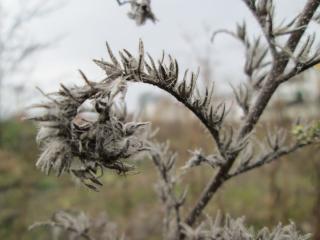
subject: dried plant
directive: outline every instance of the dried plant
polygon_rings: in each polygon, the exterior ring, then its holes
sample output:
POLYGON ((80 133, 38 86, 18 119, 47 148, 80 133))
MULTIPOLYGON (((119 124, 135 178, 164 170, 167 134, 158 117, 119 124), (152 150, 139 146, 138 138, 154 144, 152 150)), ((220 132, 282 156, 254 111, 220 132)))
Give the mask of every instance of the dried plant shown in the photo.
POLYGON ((262 36, 254 39, 250 39, 245 22, 238 25, 236 31, 220 30, 213 34, 213 39, 220 33, 226 33, 238 39, 243 43, 246 53, 244 71, 247 76, 247 82, 238 88, 233 87, 236 102, 243 111, 244 116, 238 120, 240 127, 230 126, 227 121, 229 110, 223 102, 217 102, 214 96, 214 85, 210 82, 202 92, 197 83, 198 71, 189 73, 187 69, 179 80, 179 67, 176 59, 169 55, 156 60, 144 52, 144 46, 141 40, 137 56, 124 49, 119 52, 119 59, 115 56, 107 43, 110 60, 93 60, 106 74, 105 79, 97 83, 91 82, 83 75, 86 85, 82 87, 65 88, 62 84, 60 92, 53 94, 44 94, 50 102, 36 106, 47 109, 39 115, 31 118, 41 123, 38 138, 42 153, 36 165, 48 173, 54 168, 59 176, 63 171, 72 173, 83 181, 88 186, 95 189, 101 184, 97 176, 97 171, 109 167, 125 173, 133 167, 123 160, 144 151, 152 158, 160 177, 157 188, 165 213, 163 239, 307 239, 309 236, 299 236, 293 224, 286 227, 279 226, 272 231, 264 230, 255 234, 245 227, 242 220, 234 220, 228 219, 224 225, 198 223, 204 210, 212 198, 227 180, 277 160, 306 146, 320 143, 319 134, 319 122, 308 125, 297 124, 290 130, 268 130, 268 134, 258 141, 253 131, 271 99, 280 85, 320 62, 320 51, 313 35, 308 36, 306 30, 310 21, 319 19, 315 13, 320 4, 320 0, 308 0, 300 14, 287 23, 277 23, 274 17, 276 9, 273 0, 243 0, 261 27, 262 36), (217 145, 207 157, 199 150, 191 151, 191 157, 180 170, 175 167, 176 156, 169 150, 167 145, 155 143, 145 129, 145 123, 126 122, 126 113, 123 101, 127 82, 134 82, 150 84, 166 91, 193 113, 206 128, 217 145), (213 175, 189 213, 184 209, 187 193, 186 189, 182 194, 177 194, 177 186, 186 172, 201 164, 207 164, 213 168, 213 175), (87 99, 92 101, 97 118, 93 121, 82 119, 81 124, 76 121, 81 107, 87 99), (81 164, 78 168, 72 167, 75 160, 81 164))
POLYGON ((117 0, 117 1, 120 6, 126 4, 130 4, 131 9, 130 10, 128 13, 128 17, 136 22, 137 25, 140 26, 144 24, 148 19, 155 23, 157 19, 151 9, 151 0, 133 0, 123 1, 117 0))
POLYGON ((148 149, 146 137, 144 129, 148 123, 143 123, 127 122, 126 109, 123 103, 126 91, 126 84, 122 77, 107 79, 99 83, 95 83, 88 80, 84 74, 82 74, 83 78, 86 82, 86 86, 68 88, 62 85, 60 91, 52 94, 44 94, 49 101, 32 107, 45 109, 29 119, 40 122, 40 128, 37 136, 37 140, 42 152, 36 164, 36 166, 47 174, 52 170, 56 171, 57 176, 60 176, 64 171, 72 174, 87 186, 95 190, 103 184, 98 179, 103 173, 103 169, 107 168, 116 170, 120 173, 126 173, 134 168, 124 160, 148 149), (84 111, 86 112, 90 111, 94 114, 91 120, 86 118, 84 114, 81 110, 85 101, 89 101, 92 107, 84 111))
MULTIPOLYGON (((251 227, 246 227, 244 218, 233 219, 228 215, 223 219, 219 213, 214 220, 209 217, 204 221, 195 229, 185 224, 181 224, 181 230, 187 240, 272 240, 307 240, 312 238, 310 234, 305 235, 301 234, 294 223, 284 226, 280 224, 273 229, 263 228, 257 232, 251 227)), ((56 238, 61 238, 69 240, 79 240, 83 239, 90 240, 120 240, 129 239, 123 234, 119 235, 117 228, 117 225, 109 221, 107 217, 101 216, 91 219, 86 216, 83 212, 59 211, 54 213, 49 221, 38 222, 29 227, 29 231, 41 227, 50 227, 52 230, 52 235, 56 238)))
POLYGON ((52 228, 52 234, 55 239, 81 240, 83 239, 88 240, 123 240, 125 239, 124 235, 119 235, 118 233, 116 224, 112 223, 106 216, 102 215, 98 216, 97 218, 91 219, 83 212, 65 211, 61 211, 63 210, 54 213, 49 221, 39 222, 35 223, 29 227, 29 230, 32 230, 36 228, 49 226, 48 227, 52 228))
POLYGON ((224 222, 219 213, 214 220, 208 217, 207 216, 207 221, 203 222, 195 229, 194 229, 187 225, 183 224, 183 230, 187 240, 217 240, 215 239, 223 240, 265 240, 306 240, 311 238, 310 234, 306 235, 302 235, 297 229, 294 223, 289 224, 291 225, 283 226, 280 224, 272 230, 267 229, 269 228, 264 228, 257 232, 252 228, 246 227, 245 223, 244 218, 233 219, 229 216, 226 216, 224 222))

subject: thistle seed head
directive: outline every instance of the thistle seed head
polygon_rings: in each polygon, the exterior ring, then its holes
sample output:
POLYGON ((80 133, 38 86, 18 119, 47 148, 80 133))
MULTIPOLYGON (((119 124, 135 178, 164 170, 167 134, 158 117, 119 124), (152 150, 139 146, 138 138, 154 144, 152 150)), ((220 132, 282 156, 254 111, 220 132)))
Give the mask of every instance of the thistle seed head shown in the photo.
POLYGON ((146 123, 127 122, 127 115, 124 100, 127 88, 126 83, 120 76, 116 78, 103 81, 98 83, 90 82, 85 78, 87 84, 83 86, 68 88, 62 85, 60 91, 50 94, 44 94, 48 100, 43 104, 36 105, 35 107, 44 109, 30 119, 38 122, 40 126, 37 137, 37 142, 41 150, 40 156, 36 164, 36 166, 47 174, 54 170, 58 176, 65 172, 72 174, 88 187, 97 190, 97 186, 102 185, 97 176, 100 169, 103 174, 103 169, 107 168, 115 170, 119 173, 125 173, 134 167, 124 160, 142 151, 146 150, 146 123), (92 109, 86 110, 96 115, 95 120, 86 118, 84 113, 79 111, 84 103, 88 101, 91 103, 92 109))

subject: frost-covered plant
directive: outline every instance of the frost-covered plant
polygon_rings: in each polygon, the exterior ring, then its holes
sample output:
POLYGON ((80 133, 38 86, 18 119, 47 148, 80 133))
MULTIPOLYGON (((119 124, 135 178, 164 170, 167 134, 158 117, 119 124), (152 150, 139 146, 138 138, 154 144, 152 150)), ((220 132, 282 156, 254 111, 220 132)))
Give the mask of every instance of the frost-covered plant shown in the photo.
POLYGON ((117 0, 117 1, 119 5, 130 4, 131 9, 130 10, 128 13, 128 17, 133 20, 135 21, 138 26, 143 25, 148 19, 152 21, 152 22, 156 22, 156 18, 154 14, 151 9, 151 0, 133 0, 123 1, 117 0))
POLYGON ((84 74, 81 74, 87 85, 79 87, 76 86, 69 88, 62 85, 60 91, 50 94, 44 94, 48 100, 44 103, 36 105, 34 107, 43 109, 34 116, 29 119, 39 122, 40 126, 37 138, 37 142, 42 152, 36 164, 36 166, 47 174, 53 169, 59 177, 64 172, 71 173, 87 186, 93 189, 102 184, 98 179, 98 175, 103 173, 104 168, 112 169, 116 170, 120 173, 125 173, 132 169, 132 165, 123 160, 131 157, 142 151, 147 150, 145 130, 146 123, 128 122, 125 104, 123 103, 127 87, 124 79, 120 76, 111 77, 99 83, 95 83, 88 80, 84 74), (85 101, 89 106, 85 109, 85 101))
MULTIPOLYGON (((253 227, 247 227, 244 218, 233 219, 228 215, 223 219, 219 213, 214 220, 209 217, 196 228, 195 229, 185 224, 181 225, 182 232, 185 234, 187 240, 307 240, 311 238, 310 234, 305 235, 301 234, 294 223, 284 226, 280 224, 273 229, 263 228, 256 232, 253 227)), ((96 218, 91 219, 82 212, 59 211, 54 213, 50 220, 33 224, 29 229, 32 230, 39 227, 44 227, 49 226, 52 230, 52 235, 59 238, 62 237, 67 240, 79 240, 83 239, 92 240, 110 240, 131 239, 123 234, 118 234, 117 225, 111 222, 107 217, 102 215, 96 218)))
POLYGON ((32 119, 40 122, 38 140, 42 153, 37 163, 38 167, 48 173, 54 168, 59 175, 64 171, 73 174, 89 187, 96 189, 101 183, 98 179, 98 171, 108 167, 125 173, 133 167, 123 160, 145 151, 152 160, 159 174, 157 188, 164 210, 163 239, 282 239, 308 239, 298 234, 293 226, 285 227, 279 226, 271 231, 263 230, 257 234, 247 231, 241 220, 228 220, 226 225, 215 225, 210 231, 199 220, 209 202, 226 181, 239 175, 275 161, 308 145, 320 143, 318 123, 309 126, 300 124, 294 127, 292 132, 285 129, 270 130, 261 140, 257 140, 254 129, 278 87, 304 71, 320 63, 320 48, 316 43, 314 35, 307 35, 306 30, 311 21, 319 21, 316 11, 320 4, 320 0, 307 0, 304 9, 291 21, 278 23, 275 18, 275 6, 273 0, 243 0, 256 19, 261 28, 262 36, 254 39, 250 37, 245 23, 238 25, 236 31, 222 30, 213 33, 213 39, 220 33, 227 33, 242 42, 246 53, 244 70, 248 81, 239 88, 233 87, 236 102, 243 111, 243 116, 239 117, 237 126, 228 124, 228 109, 224 103, 215 101, 213 83, 200 87, 197 81, 199 71, 195 73, 186 70, 181 80, 178 61, 170 55, 164 55, 158 61, 145 53, 142 41, 140 41, 138 55, 133 54, 125 49, 119 52, 118 59, 107 44, 110 60, 97 60, 93 61, 106 73, 105 79, 100 82, 91 82, 83 75, 86 86, 68 88, 62 85, 59 92, 45 95, 48 99, 48 103, 37 105, 46 110, 32 119), (166 91, 193 113, 205 127, 215 142, 212 153, 207 156, 200 150, 191 151, 191 158, 185 161, 185 166, 180 169, 175 168, 176 155, 165 145, 154 142, 145 131, 145 123, 127 122, 124 99, 127 82, 133 82, 150 84, 166 91), (178 195, 176 189, 186 171, 190 170, 202 164, 206 164, 212 167, 212 177, 192 208, 187 213, 184 207, 188 191, 178 195), (93 121, 80 116, 81 107, 87 101, 91 102, 96 116, 93 121))
POLYGON ((29 227, 29 231, 39 227, 49 227, 51 228, 54 239, 81 240, 83 239, 88 240, 116 240, 125 239, 124 236, 119 234, 117 229, 117 225, 109 220, 105 215, 101 215, 95 218, 89 218, 86 214, 82 212, 66 211, 61 210, 54 213, 50 220, 36 223, 29 227))
POLYGON ((258 231, 255 231, 253 227, 247 227, 244 218, 232 219, 228 214, 224 220, 222 219, 219 214, 218 214, 214 221, 209 216, 206 222, 202 222, 198 227, 194 229, 187 225, 183 224, 183 231, 185 235, 187 240, 253 240, 306 240, 311 238, 311 234, 304 235, 300 233, 294 223, 284 226, 280 224, 271 230, 265 227, 258 231))

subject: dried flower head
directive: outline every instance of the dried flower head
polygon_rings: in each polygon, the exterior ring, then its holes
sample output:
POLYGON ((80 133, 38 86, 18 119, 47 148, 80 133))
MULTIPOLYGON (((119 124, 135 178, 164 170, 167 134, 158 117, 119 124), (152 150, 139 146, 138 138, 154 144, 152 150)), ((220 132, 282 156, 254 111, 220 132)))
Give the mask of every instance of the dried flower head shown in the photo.
POLYGON ((34 107, 45 109, 29 119, 39 122, 40 128, 37 137, 37 141, 42 153, 35 165, 48 175, 52 169, 55 170, 58 176, 65 172, 71 173, 84 184, 92 189, 97 190, 97 186, 102 185, 97 176, 99 170, 103 173, 104 168, 112 169, 116 170, 120 173, 126 173, 134 167, 124 160, 142 151, 146 150, 145 131, 145 127, 147 123, 126 122, 127 118, 126 107, 124 101, 127 87, 125 81, 120 77, 108 78, 101 82, 97 83, 89 81, 83 73, 82 75, 87 85, 80 87, 67 88, 63 84, 58 92, 50 94, 44 94, 48 100, 46 103, 35 105, 34 107), (89 102, 91 107, 87 110, 83 112, 85 102, 89 102), (92 115, 91 119, 86 117, 85 113, 92 115))
POLYGON ((128 17, 134 20, 135 20, 136 24, 139 25, 143 25, 148 19, 155 23, 156 19, 156 18, 154 14, 151 9, 151 1, 149 0, 133 0, 135 1, 130 1, 131 7, 131 9, 129 13, 128 12, 128 17))

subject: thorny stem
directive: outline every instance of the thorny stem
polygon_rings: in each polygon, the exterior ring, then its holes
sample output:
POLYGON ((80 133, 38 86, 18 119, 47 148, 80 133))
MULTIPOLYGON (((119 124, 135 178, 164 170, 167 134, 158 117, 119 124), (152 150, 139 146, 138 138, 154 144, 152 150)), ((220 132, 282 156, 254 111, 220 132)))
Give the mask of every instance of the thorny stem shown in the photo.
MULTIPOLYGON (((272 23, 270 22, 265 22, 269 20, 265 20, 261 19, 256 12, 256 9, 252 1, 248 0, 243 0, 244 4, 245 3, 252 13, 257 20, 260 26, 264 36, 267 41, 268 45, 272 55, 273 59, 276 59, 278 54, 278 53, 274 44, 274 36, 272 36, 270 26, 272 26, 272 23), (266 25, 268 24, 269 26, 266 25), (268 30, 267 28, 268 26, 268 30)), ((269 21, 271 21, 270 18, 269 21)))
POLYGON ((287 81, 293 77, 313 67, 318 64, 320 64, 320 60, 319 58, 315 59, 315 60, 308 63, 302 65, 298 64, 294 69, 287 74, 278 79, 278 81, 282 83, 287 81))
POLYGON ((241 174, 252 170, 266 164, 273 162, 273 161, 278 159, 283 156, 287 155, 296 151, 301 148, 311 144, 312 143, 301 144, 303 143, 298 143, 288 148, 279 150, 275 152, 269 153, 264 156, 260 159, 253 163, 247 166, 227 175, 226 179, 228 179, 232 178, 241 174))
MULTIPOLYGON (((251 109, 243 127, 242 128, 239 135, 239 140, 245 136, 252 131, 253 128, 258 121, 263 111, 267 105, 273 94, 281 83, 276 79, 283 74, 289 62, 290 58, 283 52, 275 62, 274 66, 268 79, 262 90, 259 94, 257 100, 251 109)), ((293 32, 289 38, 287 43, 285 49, 288 49, 292 52, 294 52, 300 41, 300 40, 304 33, 316 10, 320 4, 320 0, 308 0, 308 1, 298 21, 297 26, 298 28, 304 25, 299 31, 293 32)))
MULTIPOLYGON (((271 73, 261 90, 255 102, 250 109, 249 113, 245 120, 244 124, 241 128, 237 139, 240 140, 247 136, 252 130, 258 121, 267 105, 280 83, 277 78, 283 74, 289 62, 290 58, 285 53, 281 53, 279 58, 275 60, 271 73)), ((217 191, 227 179, 228 174, 236 159, 238 154, 235 153, 229 156, 228 156, 226 164, 221 167, 216 175, 211 180, 205 188, 200 197, 186 218, 185 223, 191 226, 193 225, 201 214, 203 210, 217 191)), ((286 45, 286 49, 289 49, 292 53, 296 48, 300 40, 304 33, 309 22, 320 4, 320 0, 308 0, 302 13, 298 21, 297 26, 300 30, 292 33, 286 45)))
POLYGON ((165 195, 161 197, 161 199, 165 205, 166 216, 164 219, 163 237, 167 239, 170 235, 170 239, 174 237, 174 239, 181 239, 181 232, 182 232, 180 223, 181 223, 180 209, 182 204, 180 202, 176 197, 174 191, 174 185, 171 174, 169 173, 172 168, 168 168, 163 164, 163 160, 160 153, 155 151, 151 153, 154 164, 157 169, 162 180, 162 190, 165 195), (170 232, 170 214, 174 214, 175 225, 176 228, 174 232, 170 232), (171 234, 175 234, 172 237, 171 234))
POLYGON ((159 88, 171 94, 177 101, 181 103, 191 111, 202 123, 208 130, 215 141, 218 147, 218 150, 222 149, 221 148, 220 136, 219 131, 211 126, 209 122, 205 119, 203 114, 202 114, 198 111, 199 109, 194 108, 192 105, 177 93, 171 90, 171 88, 160 85, 158 85, 151 81, 144 80, 144 83, 150 84, 159 88))

